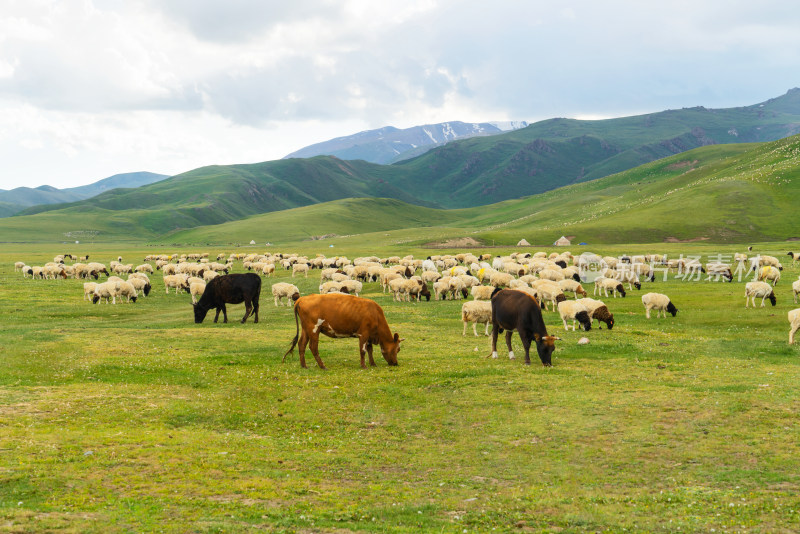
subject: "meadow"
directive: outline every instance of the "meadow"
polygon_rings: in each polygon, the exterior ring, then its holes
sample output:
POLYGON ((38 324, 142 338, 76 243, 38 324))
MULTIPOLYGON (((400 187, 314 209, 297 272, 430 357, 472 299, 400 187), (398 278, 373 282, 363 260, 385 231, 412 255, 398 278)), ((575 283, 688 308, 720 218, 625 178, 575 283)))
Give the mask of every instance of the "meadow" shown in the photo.
MULTIPOLYGON (((623 298, 603 298, 615 316, 615 329, 565 332, 557 313, 544 313, 549 332, 560 336, 551 369, 540 366, 534 350, 532 366, 523 366, 518 336, 514 340, 517 360, 489 359, 490 338, 461 335, 460 301, 397 303, 382 293, 379 284, 366 284, 363 296, 382 304, 392 330, 404 337, 398 367, 390 367, 376 354, 377 367, 360 370, 356 340, 320 340, 320 353, 329 370, 301 369, 296 354, 280 361, 296 331, 292 308, 273 306, 270 284, 291 278, 286 270, 263 280, 259 323, 238 324, 244 305, 228 306, 231 322, 194 324, 189 294, 165 294, 160 275, 152 276, 153 293, 133 304, 95 305, 83 300, 81 280, 26 280, 12 268, 15 260, 38 266, 67 251, 107 262, 119 256, 134 263, 155 252, 264 252, 265 247, 174 247, 134 245, 1 245, 0 250, 0 308, 2 340, 0 379, 0 532, 130 532, 406 532, 645 531, 668 532, 797 531, 800 527, 798 349, 788 345, 787 312, 794 308, 790 285, 800 272, 787 255, 786 243, 754 243, 754 252, 777 255, 786 267, 776 289, 777 307, 744 309, 744 283, 660 278, 623 298), (680 311, 676 317, 646 320, 640 296, 649 290, 668 294, 680 311)), ((458 251, 420 248, 392 233, 392 241, 344 239, 283 245, 279 251, 333 255, 426 255, 458 251)), ((699 243, 578 246, 606 256, 650 252, 712 257, 745 251, 746 246, 699 243)), ((294 281, 303 294, 317 292, 319 270, 294 281)), ((499 255, 518 249, 485 249, 499 255)))

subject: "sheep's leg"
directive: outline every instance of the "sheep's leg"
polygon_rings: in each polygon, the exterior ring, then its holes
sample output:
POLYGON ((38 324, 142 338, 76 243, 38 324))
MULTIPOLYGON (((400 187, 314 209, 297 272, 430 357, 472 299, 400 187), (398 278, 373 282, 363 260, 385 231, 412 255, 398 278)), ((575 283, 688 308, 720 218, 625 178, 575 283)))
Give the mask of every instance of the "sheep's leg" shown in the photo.
POLYGON ((649 319, 651 318, 650 313, 650 307, 646 307, 646 318, 649 319))
POLYGON ((566 319, 562 317, 562 321, 564 325, 565 331, 568 331, 568 327, 566 319))
POLYGON ((463 323, 462 337, 464 337, 466 335, 467 323, 469 321, 462 321, 463 323))
POLYGON ((765 307, 765 303, 766 295, 762 298, 761 305, 761 307, 765 307))
POLYGON ((793 323, 789 335, 789 345, 794 344, 794 335, 796 332, 800 327, 800 322, 796 323, 793 323))
POLYGON ((278 302, 278 297, 276 296, 274 296, 274 303, 276 307, 279 305, 278 302))
POLYGON ((475 337, 478 337, 477 330, 477 321, 473 323, 472 322, 473 330, 475 337))
POLYGON ((485 336, 488 336, 489 334, 488 330, 490 322, 486 322, 485 325, 485 336))

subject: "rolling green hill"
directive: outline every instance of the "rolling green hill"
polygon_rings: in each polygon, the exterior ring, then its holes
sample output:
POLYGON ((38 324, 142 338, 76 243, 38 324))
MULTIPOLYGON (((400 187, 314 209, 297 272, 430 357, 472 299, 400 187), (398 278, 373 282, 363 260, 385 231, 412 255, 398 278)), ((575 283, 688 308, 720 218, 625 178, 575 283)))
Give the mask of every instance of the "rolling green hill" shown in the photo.
POLYGON ((462 208, 517 198, 599 178, 700 146, 772 140, 800 132, 800 90, 795 89, 780 97, 754 106, 721 110, 698 108, 669 111, 633 117, 595 121, 552 119, 501 135, 457 141, 394 165, 378 165, 360 161, 343 161, 333 157, 281 160, 248 165, 213 166, 200 168, 136 190, 111 191, 88 200, 66 205, 38 206, 23 211, 24 215, 64 209, 141 210, 148 212, 135 220, 148 231, 158 233, 237 220, 257 214, 346 198, 363 197, 388 197, 419 205, 446 208, 462 208))
MULTIPOLYGON (((679 240, 706 240, 717 243, 786 240, 800 236, 795 207, 800 200, 800 135, 769 143, 706 146, 597 180, 564 187, 546 193, 485 206, 454 210, 424 208, 392 199, 357 198, 341 200, 255 216, 226 223, 164 233, 148 232, 133 237, 160 243, 229 244, 255 242, 280 244, 295 243, 325 234, 339 235, 325 243, 369 246, 377 243, 423 243, 470 237, 487 244, 512 245, 523 237, 533 244, 550 244, 562 235, 575 236, 576 242, 603 243, 643 243, 679 240)), ((65 227, 66 213, 52 212, 28 217, 16 217, 0 223, 0 239, 7 240, 12 230, 5 223, 25 220, 31 235, 57 237, 57 228, 65 227)), ((104 229, 104 240, 128 238, 123 231, 141 213, 132 211, 127 222, 117 219, 103 219, 113 212, 72 212, 69 216, 104 229)))

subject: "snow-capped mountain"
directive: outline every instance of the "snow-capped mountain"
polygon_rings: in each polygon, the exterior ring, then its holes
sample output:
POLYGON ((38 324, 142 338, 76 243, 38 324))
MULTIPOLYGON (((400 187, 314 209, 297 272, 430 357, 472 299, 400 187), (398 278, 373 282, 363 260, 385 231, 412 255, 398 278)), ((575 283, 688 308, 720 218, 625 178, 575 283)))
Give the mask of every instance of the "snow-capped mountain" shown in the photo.
POLYGON ((321 155, 331 155, 348 160, 358 159, 381 164, 390 163, 418 155, 432 148, 454 140, 471 137, 497 134, 528 125, 524 122, 514 121, 491 123, 468 123, 454 121, 400 129, 389 126, 378 129, 365 131, 308 146, 288 155, 284 158, 303 158, 321 155))

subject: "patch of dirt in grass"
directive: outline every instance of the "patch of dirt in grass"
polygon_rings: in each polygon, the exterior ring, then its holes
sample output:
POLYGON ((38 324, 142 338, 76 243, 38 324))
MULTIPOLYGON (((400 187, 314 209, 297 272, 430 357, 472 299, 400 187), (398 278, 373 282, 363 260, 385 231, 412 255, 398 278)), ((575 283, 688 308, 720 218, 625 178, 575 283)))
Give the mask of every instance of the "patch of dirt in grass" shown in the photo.
POLYGON ((464 238, 452 239, 440 242, 431 242, 424 245, 425 247, 436 248, 453 248, 476 247, 484 246, 477 240, 470 237, 466 237, 464 238))
POLYGON ((675 170, 687 167, 694 167, 698 162, 698 160, 690 161, 686 160, 686 161, 677 162, 666 167, 667 170, 675 170))

